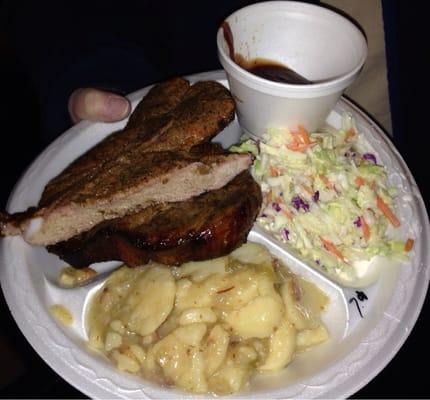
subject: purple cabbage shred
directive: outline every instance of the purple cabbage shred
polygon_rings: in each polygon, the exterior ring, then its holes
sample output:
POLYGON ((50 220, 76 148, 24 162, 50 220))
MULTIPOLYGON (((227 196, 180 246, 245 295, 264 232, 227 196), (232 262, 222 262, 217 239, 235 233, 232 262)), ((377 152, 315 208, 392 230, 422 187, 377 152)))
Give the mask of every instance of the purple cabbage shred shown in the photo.
POLYGON ((301 197, 297 195, 298 196, 293 197, 292 202, 293 206, 296 210, 300 210, 301 207, 305 212, 309 212, 309 204, 304 201, 301 197))
POLYGON ((314 202, 318 202, 319 201, 319 197, 320 195, 319 191, 315 191, 315 192, 312 197, 312 198, 314 202))
POLYGON ((358 228, 361 227, 362 223, 361 224, 361 219, 360 217, 356 217, 358 218, 353 222, 358 228))
POLYGON ((280 212, 281 210, 281 208, 279 204, 275 202, 273 202, 272 205, 272 207, 275 211, 280 212))
POLYGON ((282 231, 282 237, 286 240, 288 241, 289 239, 289 232, 285 227, 282 231))
POLYGON ((376 156, 371 153, 366 153, 364 154, 363 155, 363 159, 369 161, 374 162, 372 163, 377 164, 376 156))

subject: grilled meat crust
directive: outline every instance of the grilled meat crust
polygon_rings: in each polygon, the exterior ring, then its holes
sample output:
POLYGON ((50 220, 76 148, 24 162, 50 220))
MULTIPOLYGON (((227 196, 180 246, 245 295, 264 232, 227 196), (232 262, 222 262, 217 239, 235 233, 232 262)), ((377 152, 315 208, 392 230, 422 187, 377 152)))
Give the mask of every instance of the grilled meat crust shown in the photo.
MULTIPOLYGON (((199 152, 191 149, 207 142, 234 118, 235 104, 228 90, 217 82, 203 81, 190 86, 188 82, 181 78, 175 78, 154 86, 137 106, 124 129, 111 135, 72 163, 61 173, 47 184, 36 209, 12 215, 4 214, 0 219, 0 235, 23 234, 30 243, 46 245, 65 239, 89 228, 101 220, 128 214, 148 205, 143 200, 139 208, 130 201, 130 208, 124 203, 121 210, 110 209, 110 205, 116 199, 123 197, 148 183, 158 185, 156 179, 164 180, 166 171, 175 171, 179 164, 186 169, 192 171, 185 164, 195 162, 199 152), (80 224, 74 225, 74 212, 80 213, 84 207, 86 215, 92 218, 87 227, 77 215, 80 224), (71 225, 69 230, 59 227, 58 217, 64 218, 61 223, 71 225), (59 233, 58 239, 53 238, 59 233)), ((189 195, 197 195, 204 191, 218 188, 206 186, 189 195)), ((185 199, 181 196, 168 199, 159 201, 177 201, 185 199)), ((207 160, 206 164, 219 165, 217 159, 207 160)), ((223 155, 226 162, 233 165, 231 156, 223 155)), ((208 158, 213 153, 207 154, 203 151, 200 156, 208 158)), ((233 167, 233 174, 225 183, 236 175, 233 167)), ((176 178, 171 173, 168 180, 176 178)), ((222 173, 226 172, 226 168, 221 167, 222 173)), ((235 160, 243 164, 243 160, 235 160)))
POLYGON ((76 160, 59 175, 48 183, 39 202, 39 208, 50 207, 54 203, 58 203, 59 198, 66 199, 70 194, 79 191, 83 179, 90 180, 104 170, 108 169, 117 161, 126 160, 130 157, 142 157, 144 153, 163 151, 186 151, 196 145, 208 141, 218 133, 233 120, 235 107, 234 102, 228 90, 217 82, 207 81, 199 82, 190 87, 187 81, 181 78, 175 78, 153 87, 137 106, 124 130, 114 133, 76 160))
POLYGON ((114 160, 121 154, 127 152, 129 148, 133 148, 136 144, 147 140, 158 132, 157 128, 161 128, 164 122, 164 116, 175 108, 181 102, 183 97, 190 87, 188 82, 181 78, 174 78, 153 87, 137 106, 129 118, 135 122, 131 123, 131 128, 127 128, 130 123, 122 130, 111 134, 91 149, 79 157, 57 176, 46 185, 39 202, 39 207, 47 207, 59 197, 73 190, 74 186, 84 177, 94 175, 108 162, 114 160), (152 126, 153 130, 144 128, 145 123, 152 126), (136 124, 142 124, 142 129, 136 124))
POLYGON ((132 215, 103 222, 89 231, 62 242, 47 247, 47 249, 75 267, 85 267, 92 263, 111 260, 123 261, 130 266, 143 265, 151 260, 169 265, 177 265, 184 262, 208 259, 226 255, 246 241, 246 237, 259 211, 262 200, 260 188, 247 171, 237 176, 228 184, 220 189, 203 194, 188 201, 156 204, 132 215))

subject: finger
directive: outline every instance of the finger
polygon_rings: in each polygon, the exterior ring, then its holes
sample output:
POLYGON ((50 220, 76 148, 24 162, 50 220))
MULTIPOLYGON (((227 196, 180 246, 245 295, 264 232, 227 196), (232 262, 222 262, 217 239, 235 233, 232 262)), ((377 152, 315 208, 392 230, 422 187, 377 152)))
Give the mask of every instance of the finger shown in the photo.
POLYGON ((112 122, 120 120, 126 117, 130 111, 130 104, 127 99, 121 96, 111 93, 92 88, 82 88, 74 91, 69 99, 68 109, 73 122, 77 122, 83 119, 93 121, 112 122))

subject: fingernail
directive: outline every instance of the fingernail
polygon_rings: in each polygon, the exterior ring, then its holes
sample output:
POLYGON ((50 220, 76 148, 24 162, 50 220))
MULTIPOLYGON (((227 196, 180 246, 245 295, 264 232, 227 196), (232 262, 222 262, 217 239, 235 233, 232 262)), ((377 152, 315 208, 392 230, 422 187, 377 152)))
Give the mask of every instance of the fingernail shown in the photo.
POLYGON ((107 112, 111 118, 119 119, 123 118, 128 114, 129 108, 129 104, 127 100, 125 98, 117 96, 111 96, 109 99, 108 103, 107 112))

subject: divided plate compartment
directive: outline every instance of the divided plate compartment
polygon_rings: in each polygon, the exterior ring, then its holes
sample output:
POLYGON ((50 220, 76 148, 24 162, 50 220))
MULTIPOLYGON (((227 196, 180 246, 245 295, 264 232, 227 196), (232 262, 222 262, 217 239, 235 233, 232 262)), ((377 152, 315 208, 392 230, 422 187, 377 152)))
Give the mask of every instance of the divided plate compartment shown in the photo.
MULTIPOLYGON (((401 234, 414 237, 415 245, 407 263, 378 260, 378 275, 372 277, 372 282, 363 280, 354 287, 347 287, 309 266, 305 260, 290 251, 287 245, 277 240, 255 225, 248 239, 263 244, 293 272, 314 283, 329 296, 330 302, 322 318, 330 334, 330 339, 325 343, 297 356, 285 370, 271 375, 257 375, 248 390, 231 397, 238 398, 311 398, 348 397, 367 383, 390 361, 406 339, 418 316, 424 300, 429 280, 429 254, 425 247, 429 240, 429 224, 423 201, 411 174, 395 149, 376 124, 345 99, 341 99, 327 121, 329 125, 340 127, 342 113, 349 112, 355 119, 359 132, 363 133, 389 172, 389 183, 399 189, 399 214, 402 224, 401 234)), ((58 285, 57 280, 60 272, 66 265, 43 248, 30 246, 18 237, 2 239, 0 243, 0 276, 4 294, 13 315, 24 335, 44 360, 67 381, 92 398, 194 398, 201 398, 174 389, 164 388, 135 376, 120 372, 105 356, 88 348, 85 315, 89 300, 104 282, 99 282, 73 289, 64 289, 58 285), (72 327, 64 327, 52 318, 47 309, 54 304, 64 305, 75 318, 72 327)), ((25 173, 11 195, 8 206, 9 211, 18 211, 36 204, 45 184, 74 159, 110 133, 123 127, 125 122, 110 124, 81 122, 57 139, 37 159, 25 173)), ((227 147, 237 142, 242 134, 236 120, 214 139, 227 147)), ((218 80, 227 86, 224 73, 217 71, 188 77, 191 82, 207 79, 218 80)), ((134 107, 150 88, 145 88, 129 96, 134 107)), ((93 267, 100 273, 116 267, 119 263, 100 263, 93 267)))

